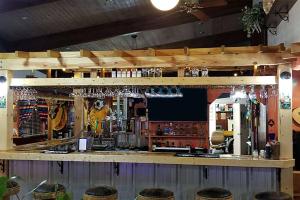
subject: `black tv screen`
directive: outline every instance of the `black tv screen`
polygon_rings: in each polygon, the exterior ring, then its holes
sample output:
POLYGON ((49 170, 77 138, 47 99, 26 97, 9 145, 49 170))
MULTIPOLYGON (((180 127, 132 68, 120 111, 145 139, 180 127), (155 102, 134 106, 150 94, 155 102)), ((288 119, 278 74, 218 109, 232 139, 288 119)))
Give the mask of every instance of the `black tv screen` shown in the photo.
POLYGON ((148 116, 150 121, 207 121, 207 90, 200 88, 182 88, 181 91, 183 94, 183 98, 148 98, 148 116))

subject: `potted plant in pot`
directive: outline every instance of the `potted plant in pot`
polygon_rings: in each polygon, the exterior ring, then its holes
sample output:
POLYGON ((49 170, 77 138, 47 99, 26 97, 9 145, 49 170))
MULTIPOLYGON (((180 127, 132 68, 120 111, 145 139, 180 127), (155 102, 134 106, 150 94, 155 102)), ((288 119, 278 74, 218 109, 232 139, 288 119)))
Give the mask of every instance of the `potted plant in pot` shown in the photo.
POLYGON ((244 31, 248 32, 247 33, 247 37, 250 38, 252 34, 256 33, 254 32, 261 33, 262 31, 262 27, 264 23, 264 13, 261 4, 256 4, 251 8, 246 6, 242 11, 243 11, 241 20, 243 27, 244 31))

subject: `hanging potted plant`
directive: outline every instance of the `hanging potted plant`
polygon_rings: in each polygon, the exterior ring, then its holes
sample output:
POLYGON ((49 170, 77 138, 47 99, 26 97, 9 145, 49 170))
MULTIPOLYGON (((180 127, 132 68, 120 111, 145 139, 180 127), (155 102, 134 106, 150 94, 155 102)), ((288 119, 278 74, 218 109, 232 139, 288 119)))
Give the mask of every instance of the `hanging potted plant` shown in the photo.
POLYGON ((247 6, 243 9, 241 21, 243 26, 244 31, 248 32, 247 33, 247 37, 250 38, 253 33, 258 32, 256 33, 261 33, 262 29, 263 28, 261 28, 264 23, 264 17, 263 10, 261 4, 256 4, 251 8, 247 7, 247 6))

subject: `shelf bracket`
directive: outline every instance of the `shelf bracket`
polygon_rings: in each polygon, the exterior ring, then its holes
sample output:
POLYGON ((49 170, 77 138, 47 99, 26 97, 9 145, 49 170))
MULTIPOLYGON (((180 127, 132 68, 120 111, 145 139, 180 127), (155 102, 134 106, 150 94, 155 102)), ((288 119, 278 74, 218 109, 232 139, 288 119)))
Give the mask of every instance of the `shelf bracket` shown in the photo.
POLYGON ((289 20, 289 13, 287 8, 286 11, 281 11, 284 9, 282 8, 281 8, 277 11, 274 12, 275 16, 279 16, 281 20, 288 22, 289 20))
POLYGON ((62 175, 64 172, 64 162, 62 161, 57 161, 57 164, 60 169, 59 170, 59 171, 62 175))
POLYGON ((277 35, 277 27, 267 27, 268 31, 273 35, 277 35))
POLYGON ((113 164, 114 169, 114 173, 118 176, 119 176, 120 168, 120 164, 115 162, 113 164))
POLYGON ((0 169, 4 174, 5 172, 5 160, 1 160, 0 163, 0 169))

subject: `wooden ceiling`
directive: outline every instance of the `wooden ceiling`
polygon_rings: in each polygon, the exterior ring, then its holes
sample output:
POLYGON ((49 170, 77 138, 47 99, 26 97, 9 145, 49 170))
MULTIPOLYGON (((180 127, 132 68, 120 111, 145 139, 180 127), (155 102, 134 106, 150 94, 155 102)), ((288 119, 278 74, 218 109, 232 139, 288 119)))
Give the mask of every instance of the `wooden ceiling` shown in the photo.
POLYGON ((177 9, 167 12, 162 12, 157 10, 151 5, 150 0, 39 0, 2 0, 0 3, 0 44, 2 44, 2 51, 13 51, 17 50, 34 51, 41 51, 49 49, 72 50, 85 49, 98 50, 121 49, 137 49, 153 47, 180 47, 199 44, 199 47, 210 47, 225 44, 235 45, 248 44, 248 40, 242 32, 238 22, 238 14, 245 5, 251 4, 251 0, 226 0, 228 5, 224 6, 205 8, 202 9, 203 13, 210 18, 208 21, 201 21, 195 16, 182 12, 177 9), (224 39, 222 43, 222 36, 224 39))

